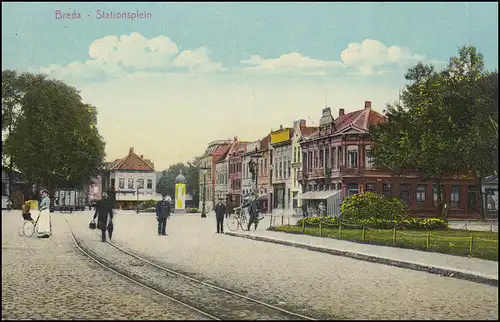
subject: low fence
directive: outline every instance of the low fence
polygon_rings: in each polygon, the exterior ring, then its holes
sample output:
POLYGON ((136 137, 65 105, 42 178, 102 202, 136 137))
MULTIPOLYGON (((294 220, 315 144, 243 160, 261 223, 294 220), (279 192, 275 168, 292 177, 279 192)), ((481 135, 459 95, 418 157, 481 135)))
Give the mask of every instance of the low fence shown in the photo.
MULTIPOLYGON (((430 231, 426 232, 412 231, 415 233, 408 233, 408 230, 399 230, 395 228, 391 230, 384 230, 355 225, 346 224, 341 222, 337 225, 322 223, 315 225, 306 224, 303 220, 300 228, 300 232, 322 237, 327 237, 346 240, 370 243, 381 245, 408 248, 435 251, 460 255, 471 255, 479 253, 483 254, 482 258, 498 260, 498 239, 491 239, 483 238, 471 235, 467 237, 449 236, 446 234, 453 235, 453 231, 439 235, 430 231)), ((271 217, 270 227, 283 226, 290 225, 288 218, 281 216, 271 217)))

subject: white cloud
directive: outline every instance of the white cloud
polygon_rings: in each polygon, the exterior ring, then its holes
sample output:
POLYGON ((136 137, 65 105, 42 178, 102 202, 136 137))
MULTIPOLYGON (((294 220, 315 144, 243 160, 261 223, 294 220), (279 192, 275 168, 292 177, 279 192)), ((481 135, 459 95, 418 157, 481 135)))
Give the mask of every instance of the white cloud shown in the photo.
POLYGON ((185 68, 192 72, 207 72, 224 70, 221 63, 212 61, 206 48, 202 47, 194 50, 187 50, 179 53, 177 45, 169 38, 165 36, 160 36, 148 39, 136 32, 129 35, 116 36, 110 35, 93 41, 89 48, 90 61, 82 62, 76 61, 66 66, 52 65, 40 69, 40 71, 54 77, 69 81, 82 80, 87 80, 105 77, 116 78, 126 74, 126 69, 138 71, 156 69, 168 69, 174 66, 185 68))
MULTIPOLYGON (((354 42, 350 44, 341 52, 340 61, 332 60, 319 60, 308 57, 295 52, 282 55, 278 58, 265 59, 258 55, 253 55, 248 59, 240 61, 243 64, 251 66, 243 69, 249 71, 264 71, 268 73, 303 74, 304 75, 327 75, 342 68, 347 68, 355 71, 346 71, 347 74, 369 75, 390 73, 396 70, 401 71, 414 65, 420 61, 426 61, 426 56, 413 54, 406 48, 394 45, 388 47, 378 40, 373 40, 367 39, 359 43, 354 42)), ((440 61, 439 65, 443 65, 440 61)))
POLYGON ((403 47, 393 46, 388 47, 379 41, 367 39, 359 43, 350 43, 347 48, 342 51, 341 56, 342 61, 346 66, 357 70, 357 73, 364 75, 368 75, 386 73, 388 68, 382 68, 391 66, 407 68, 415 64, 419 61, 425 60, 425 56, 419 55, 411 54, 409 50, 403 47))
POLYGON ((226 70, 221 63, 214 62, 210 59, 208 50, 204 47, 201 47, 195 50, 188 50, 184 51, 173 61, 172 66, 185 67, 190 71, 207 72, 222 71, 226 70))
POLYGON ((292 53, 284 54, 275 59, 265 59, 257 55, 253 55, 248 59, 240 62, 247 65, 253 65, 250 67, 246 67, 245 70, 254 71, 264 71, 272 73, 295 73, 307 75, 322 75, 326 74, 326 71, 333 68, 343 67, 342 63, 335 61, 328 61, 313 59, 295 52, 292 53))

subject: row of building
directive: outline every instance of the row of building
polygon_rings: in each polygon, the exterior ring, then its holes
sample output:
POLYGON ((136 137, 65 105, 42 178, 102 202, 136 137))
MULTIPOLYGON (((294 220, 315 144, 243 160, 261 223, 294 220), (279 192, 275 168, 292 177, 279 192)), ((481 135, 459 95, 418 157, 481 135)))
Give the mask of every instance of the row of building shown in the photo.
MULTIPOLYGON (((253 191, 257 193, 261 208, 265 213, 300 214, 302 203, 313 213, 320 202, 326 203, 328 215, 338 213, 340 203, 344 197, 367 191, 376 192, 385 196, 397 197, 407 204, 411 213, 421 216, 435 216, 437 209, 437 187, 431 182, 425 181, 419 173, 414 173, 401 177, 376 168, 369 153, 372 141, 369 135, 369 126, 384 121, 384 116, 372 109, 370 100, 365 102, 363 107, 350 113, 341 108, 335 118, 329 107, 323 108, 318 126, 308 126, 305 120, 294 121, 291 127, 280 126, 279 130, 274 131, 255 141, 241 141, 236 137, 232 140, 223 140, 210 142, 201 160, 200 175, 200 192, 206 196, 200 199, 200 208, 205 198, 206 208, 211 209, 218 198, 239 203, 253 191), (257 182, 252 181, 249 165, 252 160, 257 164, 257 182)), ((493 216, 498 216, 498 184, 494 182, 490 187, 482 188, 487 197, 481 201, 480 194, 481 188, 473 177, 464 175, 460 177, 442 177, 442 198, 449 206, 449 216, 456 218, 475 218, 480 216, 482 206, 493 216)))

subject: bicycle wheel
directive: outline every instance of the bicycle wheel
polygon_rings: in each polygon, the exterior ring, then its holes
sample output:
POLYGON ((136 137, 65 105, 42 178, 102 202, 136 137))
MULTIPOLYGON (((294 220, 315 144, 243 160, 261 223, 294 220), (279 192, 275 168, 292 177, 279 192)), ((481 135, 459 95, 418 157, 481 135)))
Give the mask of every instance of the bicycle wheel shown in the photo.
POLYGON ((23 232, 25 236, 30 237, 35 233, 35 224, 31 221, 25 221, 25 223, 23 225, 23 232))
POLYGON ((227 225, 228 229, 232 231, 236 231, 238 229, 239 223, 238 216, 233 214, 227 219, 227 225))
POLYGON ((244 214, 242 214, 239 221, 240 228, 243 230, 247 230, 247 216, 244 214))

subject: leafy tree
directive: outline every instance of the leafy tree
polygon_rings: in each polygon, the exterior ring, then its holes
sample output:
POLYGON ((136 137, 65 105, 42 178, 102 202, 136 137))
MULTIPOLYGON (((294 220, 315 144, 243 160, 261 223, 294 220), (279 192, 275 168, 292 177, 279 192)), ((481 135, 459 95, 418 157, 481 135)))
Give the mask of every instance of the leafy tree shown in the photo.
POLYGON ((12 156, 12 163, 29 181, 47 188, 51 193, 55 190, 62 187, 73 188, 81 188, 89 179, 97 174, 104 157, 104 142, 97 129, 97 113, 95 107, 83 103, 77 90, 60 81, 47 79, 44 75, 21 74, 11 71, 3 71, 2 75, 8 76, 8 82, 2 82, 2 114, 9 115, 10 126, 12 131, 7 134, 4 142, 4 150, 7 154, 12 156))
POLYGON ((482 177, 492 173, 498 167, 498 132, 490 120, 498 118, 498 74, 484 71, 483 56, 472 46, 464 46, 459 49, 459 56, 450 58, 448 68, 436 73, 433 66, 420 63, 409 70, 405 77, 410 83, 402 93, 402 103, 387 107, 387 122, 371 127, 370 131, 374 142, 371 153, 377 166, 391 170, 400 175, 410 172, 420 172, 423 177, 436 183, 438 200, 441 210, 441 177, 472 173, 481 181, 482 177))

